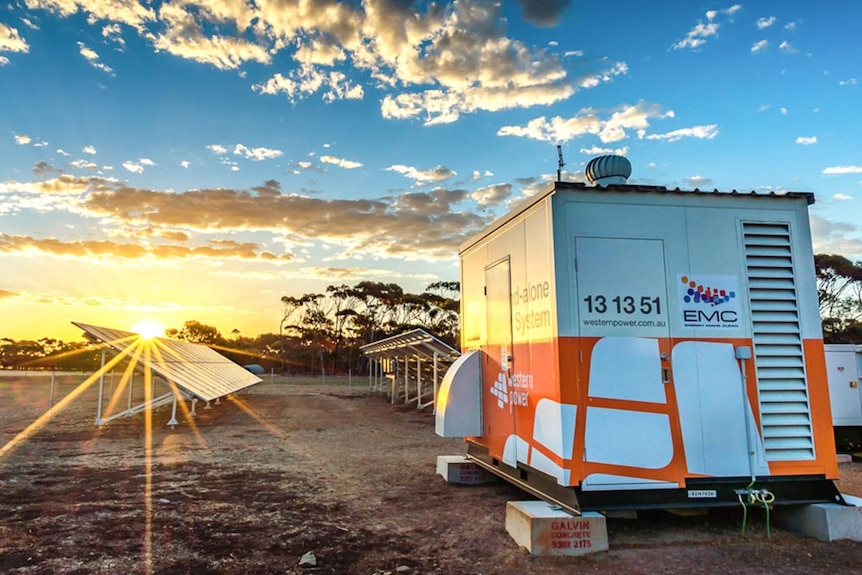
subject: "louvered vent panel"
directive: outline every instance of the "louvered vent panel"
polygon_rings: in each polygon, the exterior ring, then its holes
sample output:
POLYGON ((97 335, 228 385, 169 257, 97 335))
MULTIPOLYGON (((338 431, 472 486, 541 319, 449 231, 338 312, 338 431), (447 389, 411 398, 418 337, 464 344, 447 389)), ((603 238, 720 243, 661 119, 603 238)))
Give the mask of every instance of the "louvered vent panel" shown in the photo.
POLYGON ((771 461, 811 460, 815 457, 810 409, 805 374, 804 355, 795 282, 789 225, 776 223, 743 223, 743 230, 753 338, 753 348, 762 423, 762 434, 767 459, 771 461))

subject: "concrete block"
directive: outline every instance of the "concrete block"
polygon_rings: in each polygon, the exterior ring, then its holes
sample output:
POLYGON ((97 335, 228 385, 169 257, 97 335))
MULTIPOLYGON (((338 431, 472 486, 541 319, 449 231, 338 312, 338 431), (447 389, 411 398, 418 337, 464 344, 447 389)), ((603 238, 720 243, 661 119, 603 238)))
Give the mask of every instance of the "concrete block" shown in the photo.
POLYGON ((847 495, 842 495, 850 506, 829 503, 780 507, 776 508, 776 523, 790 530, 817 538, 822 541, 833 541, 845 539, 862 542, 862 499, 847 495))
POLYGON ((496 481, 497 477, 464 456, 460 455, 437 456, 437 474, 441 475, 448 483, 468 485, 476 485, 490 483, 496 481))
POLYGON ((506 530, 519 546, 524 547, 533 555, 542 556, 576 556, 608 550, 608 540, 605 516, 594 512, 586 512, 579 516, 573 516, 543 501, 509 501, 506 510, 506 530))
POLYGON ((837 454, 837 461, 839 464, 848 463, 852 463, 853 460, 851 455, 849 454, 837 454))

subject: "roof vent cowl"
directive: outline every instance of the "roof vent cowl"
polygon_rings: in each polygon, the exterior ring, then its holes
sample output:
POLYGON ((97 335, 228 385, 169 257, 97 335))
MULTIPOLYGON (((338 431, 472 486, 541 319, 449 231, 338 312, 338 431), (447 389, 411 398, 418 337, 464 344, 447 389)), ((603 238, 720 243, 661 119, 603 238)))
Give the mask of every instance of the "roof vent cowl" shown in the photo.
POLYGON ((586 166, 585 170, 585 174, 588 181, 595 186, 603 187, 611 185, 625 184, 631 174, 632 170, 631 164, 627 158, 617 155, 604 155, 591 159, 586 166))

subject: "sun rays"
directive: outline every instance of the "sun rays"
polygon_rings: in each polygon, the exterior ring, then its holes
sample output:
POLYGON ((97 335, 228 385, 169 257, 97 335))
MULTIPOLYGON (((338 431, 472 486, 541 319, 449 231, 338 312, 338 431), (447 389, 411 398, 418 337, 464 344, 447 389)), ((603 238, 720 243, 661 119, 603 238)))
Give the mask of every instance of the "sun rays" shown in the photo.
MULTIPOLYGON (((101 362, 99 368, 0 448, 0 465, 8 461, 11 454, 46 427, 52 419, 89 391, 88 397, 95 393, 98 398, 95 426, 100 427, 119 417, 130 417, 142 412, 144 432, 142 456, 144 471, 144 521, 143 562, 147 573, 154 573, 157 557, 154 538, 154 475, 157 469, 156 431, 154 410, 158 407, 172 404, 171 418, 167 424, 173 428, 181 422, 187 426, 199 447, 209 450, 209 446, 195 419, 195 402, 200 401, 210 402, 229 396, 235 405, 273 436, 287 442, 285 434, 263 418, 245 401, 236 396, 235 392, 260 382, 260 378, 203 345, 158 338, 158 328, 152 327, 151 337, 75 323, 85 330, 87 338, 101 347, 101 362), (106 389, 106 375, 111 375, 110 390, 106 389), (164 392, 157 392, 157 386, 166 388, 164 392), (115 386, 113 376, 118 373, 119 377, 115 386)), ((91 348, 79 352, 93 352, 91 348)))

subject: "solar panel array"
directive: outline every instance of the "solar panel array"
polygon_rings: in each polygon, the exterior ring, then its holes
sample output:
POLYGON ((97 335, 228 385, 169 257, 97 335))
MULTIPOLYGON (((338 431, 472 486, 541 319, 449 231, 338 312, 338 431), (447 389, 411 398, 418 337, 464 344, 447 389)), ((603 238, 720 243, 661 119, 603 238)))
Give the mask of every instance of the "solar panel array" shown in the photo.
POLYGON ((453 361, 460 356, 460 352, 421 328, 416 329, 361 346, 360 350, 367 356, 375 358, 386 357, 403 357, 409 355, 433 360, 435 356, 442 358, 449 359, 453 361))
POLYGON ((212 349, 204 345, 161 338, 143 339, 139 334, 107 328, 72 322, 94 340, 102 343, 120 353, 126 352, 135 353, 134 346, 151 346, 148 354, 140 353, 138 359, 142 364, 189 395, 204 401, 211 401, 254 385, 262 381, 259 377, 212 349))

